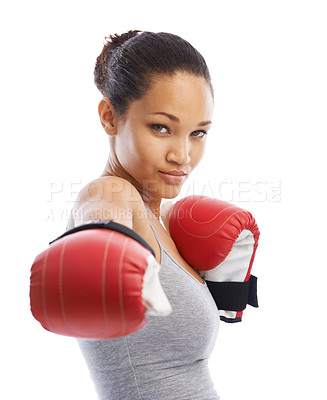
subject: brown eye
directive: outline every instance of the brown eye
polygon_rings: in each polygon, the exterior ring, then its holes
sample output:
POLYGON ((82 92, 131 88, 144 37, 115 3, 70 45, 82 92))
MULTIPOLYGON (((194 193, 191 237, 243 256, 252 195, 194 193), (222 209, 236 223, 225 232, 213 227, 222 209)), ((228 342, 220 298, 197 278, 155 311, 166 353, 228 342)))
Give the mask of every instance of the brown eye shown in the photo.
POLYGON ((159 124, 155 124, 151 125, 151 128, 155 130, 160 133, 167 133, 162 131, 164 130, 163 129, 167 131, 168 133, 168 128, 166 126, 159 124))
POLYGON ((199 130, 194 132, 193 131, 192 136, 203 138, 207 135, 207 131, 201 130, 199 130))

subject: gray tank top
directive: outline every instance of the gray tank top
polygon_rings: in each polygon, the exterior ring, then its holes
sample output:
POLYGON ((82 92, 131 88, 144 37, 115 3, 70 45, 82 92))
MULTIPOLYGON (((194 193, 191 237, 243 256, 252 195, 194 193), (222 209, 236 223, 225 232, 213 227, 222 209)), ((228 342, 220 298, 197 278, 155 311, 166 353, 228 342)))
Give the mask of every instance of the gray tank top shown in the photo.
POLYGON ((147 316, 148 321, 146 326, 140 331, 125 337, 106 340, 78 340, 79 345, 87 364, 97 393, 100 400, 219 400, 211 378, 208 366, 208 359, 213 349, 217 336, 219 324, 219 317, 216 305, 205 283, 201 283, 172 258, 162 246, 156 233, 152 228, 161 249, 161 260, 160 281, 172 307, 172 313, 167 317, 147 316))

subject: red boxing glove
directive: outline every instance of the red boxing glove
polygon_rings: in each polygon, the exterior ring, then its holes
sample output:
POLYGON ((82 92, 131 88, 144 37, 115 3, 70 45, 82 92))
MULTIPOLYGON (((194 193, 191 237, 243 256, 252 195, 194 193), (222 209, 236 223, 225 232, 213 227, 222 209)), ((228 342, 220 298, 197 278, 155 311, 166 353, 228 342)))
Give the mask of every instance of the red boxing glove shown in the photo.
POLYGON ((204 196, 190 196, 177 202, 171 209, 169 216, 169 228, 170 234, 183 258, 191 265, 200 271, 205 271, 205 280, 219 310, 221 320, 228 322, 241 322, 243 311, 248 304, 258 308, 256 282, 257 278, 251 275, 251 270, 257 247, 260 233, 254 218, 249 212, 226 202, 204 196))
POLYGON ((31 269, 30 292, 31 312, 45 329, 58 334, 80 338, 99 339, 108 339, 127 335, 142 329, 146 324, 146 312, 155 315, 169 315, 171 308, 160 284, 158 274, 160 266, 155 260, 153 250, 143 238, 134 231, 120 224, 109 221, 91 222, 68 231, 50 244, 49 248, 37 256, 31 269))

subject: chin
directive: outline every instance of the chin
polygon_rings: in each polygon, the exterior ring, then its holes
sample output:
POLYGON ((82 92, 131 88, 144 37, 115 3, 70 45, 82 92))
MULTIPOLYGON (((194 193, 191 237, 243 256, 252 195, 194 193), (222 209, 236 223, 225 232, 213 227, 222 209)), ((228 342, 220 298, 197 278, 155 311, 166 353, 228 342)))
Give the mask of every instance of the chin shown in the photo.
POLYGON ((182 186, 180 185, 169 185, 167 188, 166 186, 162 192, 162 196, 161 197, 165 199, 172 199, 178 196, 181 190, 182 186))

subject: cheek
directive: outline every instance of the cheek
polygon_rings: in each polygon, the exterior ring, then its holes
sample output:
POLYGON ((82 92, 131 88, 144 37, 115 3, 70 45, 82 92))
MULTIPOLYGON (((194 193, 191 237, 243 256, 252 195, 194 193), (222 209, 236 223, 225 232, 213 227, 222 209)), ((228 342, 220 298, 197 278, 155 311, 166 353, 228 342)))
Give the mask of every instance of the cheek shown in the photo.
POLYGON ((138 154, 138 156, 143 163, 145 163, 144 166, 146 166, 146 164, 151 164, 157 160, 158 150, 158 146, 156 146, 156 142, 147 137, 146 139, 140 140, 135 143, 134 142, 135 150, 138 154))
POLYGON ((159 146, 157 141, 149 135, 140 134, 132 135, 128 144, 128 158, 127 162, 135 167, 144 171, 152 167, 157 164, 160 150, 160 146, 159 146))
POLYGON ((205 141, 204 143, 200 143, 192 148, 191 161, 192 159, 193 168, 197 166, 199 164, 203 157, 205 153, 205 141))

